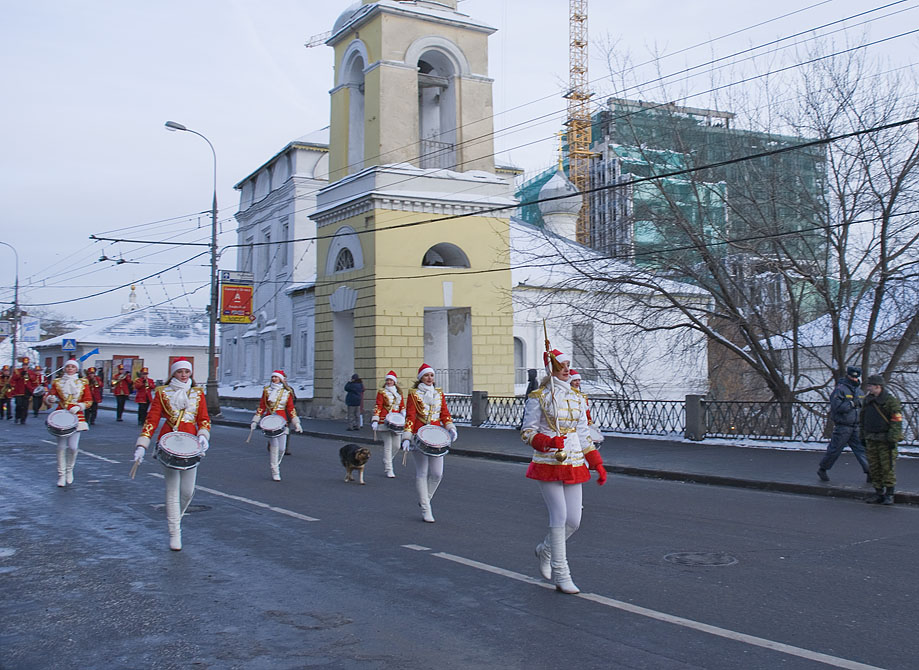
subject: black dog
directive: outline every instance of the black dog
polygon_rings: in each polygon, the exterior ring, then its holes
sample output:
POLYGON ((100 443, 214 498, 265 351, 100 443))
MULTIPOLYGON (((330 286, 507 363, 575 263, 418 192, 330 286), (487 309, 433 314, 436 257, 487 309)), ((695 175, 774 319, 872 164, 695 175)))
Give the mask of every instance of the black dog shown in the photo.
POLYGON ((359 482, 361 485, 365 484, 363 477, 364 466, 371 456, 371 452, 369 448, 356 445, 357 444, 345 444, 339 451, 340 459, 342 464, 346 470, 345 482, 349 482, 354 480, 352 473, 355 470, 359 472, 359 482))

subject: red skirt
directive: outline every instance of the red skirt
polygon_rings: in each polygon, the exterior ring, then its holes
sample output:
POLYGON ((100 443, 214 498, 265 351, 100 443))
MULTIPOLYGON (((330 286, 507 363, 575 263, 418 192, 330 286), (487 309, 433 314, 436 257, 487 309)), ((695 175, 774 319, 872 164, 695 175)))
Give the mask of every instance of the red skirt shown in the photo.
POLYGON ((531 462, 526 473, 526 477, 532 479, 540 481, 560 481, 566 484, 578 484, 586 482, 590 480, 590 473, 586 464, 575 466, 563 464, 555 465, 531 462))

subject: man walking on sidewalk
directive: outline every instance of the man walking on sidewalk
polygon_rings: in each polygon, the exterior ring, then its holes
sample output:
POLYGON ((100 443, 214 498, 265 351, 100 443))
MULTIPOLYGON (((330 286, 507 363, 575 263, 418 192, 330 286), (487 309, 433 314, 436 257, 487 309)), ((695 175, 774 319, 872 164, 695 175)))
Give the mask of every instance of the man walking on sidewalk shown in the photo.
MULTIPOLYGON (((834 424, 832 435, 825 455, 820 462, 817 473, 821 481, 830 481, 826 471, 831 469, 847 445, 851 449, 866 475, 870 472, 865 452, 865 448, 859 435, 859 411, 864 396, 859 387, 861 371, 860 367, 850 366, 846 370, 846 377, 839 382, 830 397, 830 417, 834 424)), ((871 481, 870 475, 866 480, 871 481)))
POLYGON ((887 390, 884 378, 880 375, 870 375, 866 381, 866 389, 867 393, 861 418, 861 429, 866 445, 866 449, 870 470, 870 477, 875 489, 875 495, 866 499, 867 503, 890 505, 894 504, 894 497, 896 480, 895 467, 897 456, 897 443, 902 440, 902 407, 900 401, 887 390))

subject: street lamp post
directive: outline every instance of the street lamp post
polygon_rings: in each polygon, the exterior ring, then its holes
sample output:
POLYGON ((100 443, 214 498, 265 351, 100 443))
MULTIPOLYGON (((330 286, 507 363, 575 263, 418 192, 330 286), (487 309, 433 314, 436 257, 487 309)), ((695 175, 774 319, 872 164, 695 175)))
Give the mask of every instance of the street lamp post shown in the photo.
POLYGON ((14 247, 8 243, 0 241, 1 244, 10 248, 14 254, 16 262, 14 292, 13 314, 12 329, 12 348, 11 369, 15 368, 17 348, 16 347, 19 328, 19 314, 18 291, 19 284, 18 269, 18 253, 14 247))
POLYGON ((213 145, 207 137, 200 133, 174 121, 167 121, 164 126, 171 131, 182 131, 194 134, 205 140, 212 151, 213 159, 213 195, 211 215, 212 220, 210 252, 210 281, 209 332, 208 357, 208 376, 206 384, 206 402, 209 414, 214 417, 220 414, 220 407, 216 374, 216 334, 218 303, 217 232, 217 165, 216 152, 213 145))

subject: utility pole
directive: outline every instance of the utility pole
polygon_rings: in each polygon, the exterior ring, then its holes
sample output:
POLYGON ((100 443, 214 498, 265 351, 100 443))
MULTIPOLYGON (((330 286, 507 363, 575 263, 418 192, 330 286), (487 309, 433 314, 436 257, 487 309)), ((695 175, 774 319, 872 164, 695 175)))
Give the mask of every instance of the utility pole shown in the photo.
POLYGON ((5 242, 0 241, 0 244, 8 247, 13 251, 16 261, 15 272, 14 295, 12 325, 12 348, 11 369, 15 368, 17 349, 17 340, 19 329, 19 322, 20 316, 18 298, 19 278, 18 274, 19 264, 18 253, 13 246, 5 242))

